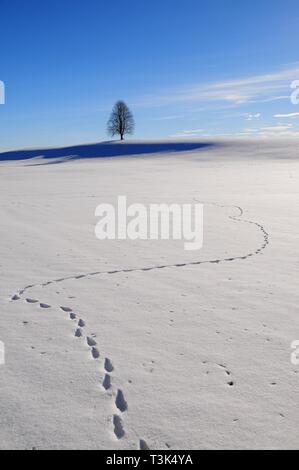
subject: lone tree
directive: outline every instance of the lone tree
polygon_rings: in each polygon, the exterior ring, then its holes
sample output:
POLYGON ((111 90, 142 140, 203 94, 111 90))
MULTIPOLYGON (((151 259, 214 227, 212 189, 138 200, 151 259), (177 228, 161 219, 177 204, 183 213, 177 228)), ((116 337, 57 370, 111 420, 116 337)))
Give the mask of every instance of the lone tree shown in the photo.
POLYGON ((121 140, 124 140, 124 134, 133 134, 135 125, 133 115, 128 107, 125 102, 121 101, 117 101, 114 106, 110 117, 107 124, 107 131, 110 136, 119 135, 121 140))

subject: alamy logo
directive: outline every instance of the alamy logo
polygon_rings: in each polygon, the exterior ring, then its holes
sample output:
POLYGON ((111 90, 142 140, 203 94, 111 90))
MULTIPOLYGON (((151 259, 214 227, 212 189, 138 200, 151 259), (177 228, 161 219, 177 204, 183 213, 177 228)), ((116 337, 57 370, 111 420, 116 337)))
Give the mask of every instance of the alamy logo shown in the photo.
POLYGON ((135 240, 184 240, 184 248, 189 251, 201 249, 203 244, 203 205, 199 203, 193 204, 150 204, 146 206, 139 203, 134 203, 128 206, 126 196, 119 196, 116 209, 112 204, 103 203, 97 206, 95 215, 100 218, 95 228, 95 235, 100 240, 124 240, 128 239, 135 240))
POLYGON ((299 104, 299 80, 294 80, 291 85, 291 89, 292 87, 294 90, 291 95, 291 100, 292 104, 297 105, 299 104))
POLYGON ((5 346, 3 342, 1 340, 0 343, 0 365, 3 365, 5 362, 5 346))
POLYGON ((3 104, 5 104, 5 86, 4 81, 3 83, 0 79, 0 105, 3 104))
POLYGON ((295 350, 291 353, 291 363, 294 365, 299 365, 299 340, 294 340, 291 345, 291 349, 295 350))

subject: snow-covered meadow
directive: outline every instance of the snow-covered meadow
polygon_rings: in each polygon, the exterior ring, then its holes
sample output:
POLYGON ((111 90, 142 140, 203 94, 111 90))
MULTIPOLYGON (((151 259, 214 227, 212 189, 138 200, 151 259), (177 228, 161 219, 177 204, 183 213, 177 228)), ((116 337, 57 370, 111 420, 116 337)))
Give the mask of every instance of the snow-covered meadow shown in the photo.
POLYGON ((0 248, 1 283, 0 288, 0 339, 5 345, 5 364, 0 366, 0 448, 19 449, 183 449, 298 448, 299 409, 298 404, 299 366, 291 361, 291 343, 299 338, 298 306, 299 302, 298 276, 299 272, 298 219, 299 187, 299 142, 291 141, 218 142, 212 145, 165 145, 144 143, 103 144, 98 150, 102 158, 96 158, 96 146, 89 147, 89 151, 53 150, 43 157, 34 152, 29 159, 16 159, 17 154, 0 154, 1 241, 0 248), (118 195, 125 195, 133 203, 190 203, 198 201, 204 203, 204 245, 200 251, 185 251, 181 241, 129 240, 99 241, 95 235, 95 209, 99 203, 115 203, 118 195))

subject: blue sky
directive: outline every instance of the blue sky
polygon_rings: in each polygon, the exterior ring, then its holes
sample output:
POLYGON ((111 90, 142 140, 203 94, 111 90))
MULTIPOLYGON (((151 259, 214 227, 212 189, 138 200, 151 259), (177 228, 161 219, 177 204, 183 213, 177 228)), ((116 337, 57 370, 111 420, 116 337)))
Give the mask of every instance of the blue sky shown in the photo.
POLYGON ((1 0, 1 28, 0 80, 5 83, 6 101, 0 108, 0 149, 27 147, 64 145, 106 140, 106 122, 115 101, 120 98, 127 101, 135 115, 136 125, 135 138, 195 137, 220 135, 299 136, 299 105, 290 103, 291 82, 299 79, 299 15, 298 0, 252 0, 248 2, 237 0, 153 0, 149 2, 133 0, 106 2, 99 0, 1 0))

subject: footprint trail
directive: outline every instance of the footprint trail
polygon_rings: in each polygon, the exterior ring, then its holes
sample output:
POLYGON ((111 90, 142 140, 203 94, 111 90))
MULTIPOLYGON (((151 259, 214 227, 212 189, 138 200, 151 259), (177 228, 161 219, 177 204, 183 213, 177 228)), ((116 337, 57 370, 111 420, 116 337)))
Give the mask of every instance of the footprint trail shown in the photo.
MULTIPOLYGON (((148 272, 161 269, 182 268, 189 266, 198 266, 204 264, 216 264, 246 260, 261 253, 266 248, 269 243, 269 235, 261 223, 243 219, 243 209, 238 206, 226 206, 209 202, 205 204, 215 205, 222 208, 227 207, 238 209, 239 215, 237 216, 232 215, 228 217, 234 221, 242 223, 253 224, 261 233, 264 241, 252 252, 247 253, 242 256, 232 256, 225 258, 214 259, 203 261, 182 262, 174 264, 169 264, 150 266, 139 268, 122 269, 106 271, 96 271, 78 274, 70 276, 29 285, 18 291, 11 297, 10 301, 20 301, 28 290, 37 287, 46 287, 52 284, 66 281, 105 275, 116 275, 121 273, 148 272)), ((114 370, 112 362, 109 358, 105 357, 103 365, 104 376, 101 384, 103 392, 109 392, 114 400, 114 413, 111 418, 113 427, 113 433, 117 440, 123 439, 125 435, 125 430, 123 422, 123 414, 127 411, 128 407, 127 402, 121 389, 113 390, 113 386, 111 374, 114 370)), ((98 364, 100 357, 100 352, 97 346, 97 342, 90 336, 86 336, 85 339, 87 346, 90 350, 91 357, 98 364)), ((84 320, 80 317, 74 335, 77 340, 82 340, 84 337, 84 331, 86 324, 84 320)), ((30 305, 38 304, 41 309, 51 309, 51 305, 29 297, 23 300, 30 305)), ((64 312, 69 314, 68 317, 73 323, 77 317, 72 308, 60 305, 57 308, 64 312)), ((218 364, 223 369, 228 379, 227 386, 232 387, 236 384, 231 378, 231 373, 224 365, 218 364)), ((148 450, 149 448, 145 440, 139 439, 138 446, 140 450, 148 450)), ((195 199, 196 202, 202 202, 195 199)))

